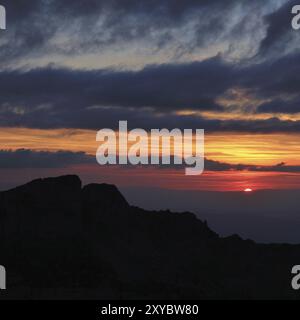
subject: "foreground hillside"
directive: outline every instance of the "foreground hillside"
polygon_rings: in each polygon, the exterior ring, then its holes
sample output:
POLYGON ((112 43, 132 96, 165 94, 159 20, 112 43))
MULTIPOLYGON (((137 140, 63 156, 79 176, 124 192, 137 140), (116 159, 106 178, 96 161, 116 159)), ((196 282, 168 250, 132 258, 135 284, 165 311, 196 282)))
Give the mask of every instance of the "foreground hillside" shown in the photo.
POLYGON ((300 293, 291 289, 291 269, 293 265, 300 264, 300 245, 262 245, 234 236, 227 238, 221 238, 208 227, 206 223, 199 220, 191 213, 153 212, 130 206, 115 186, 90 184, 82 188, 80 179, 76 176, 64 176, 62 177, 36 180, 18 188, 0 193, 0 264, 5 266, 7 271, 7 291, 1 293, 0 298, 53 298, 66 299, 70 298, 113 299, 212 299, 233 298, 254 299, 273 298, 296 299, 300 297, 300 293))

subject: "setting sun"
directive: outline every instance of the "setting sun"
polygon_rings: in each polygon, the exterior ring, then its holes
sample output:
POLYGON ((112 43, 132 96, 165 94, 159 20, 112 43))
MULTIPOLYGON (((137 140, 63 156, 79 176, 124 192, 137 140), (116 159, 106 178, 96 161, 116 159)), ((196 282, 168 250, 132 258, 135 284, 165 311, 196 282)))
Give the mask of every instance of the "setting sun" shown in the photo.
POLYGON ((251 192, 254 191, 250 188, 247 188, 243 191, 246 192, 251 192))

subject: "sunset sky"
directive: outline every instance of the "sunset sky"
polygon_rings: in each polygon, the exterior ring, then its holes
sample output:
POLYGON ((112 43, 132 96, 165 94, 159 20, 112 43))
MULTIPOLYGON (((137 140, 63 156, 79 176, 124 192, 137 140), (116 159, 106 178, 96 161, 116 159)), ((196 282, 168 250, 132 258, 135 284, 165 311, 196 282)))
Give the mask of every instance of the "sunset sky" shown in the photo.
POLYGON ((247 189, 300 189, 300 32, 291 28, 291 8, 298 1, 278 0, 216 0, 212 1, 138 0, 85 1, 43 0, 1 0, 7 11, 7 29, 0 32, 0 189, 6 189, 39 177, 73 173, 80 175, 84 182, 106 182, 124 186, 141 186, 185 190, 241 191, 247 189), (157 129, 205 129, 205 172, 202 176, 185 177, 183 168, 98 166, 95 156, 97 148, 96 133, 103 128, 117 129, 119 120, 127 120, 130 128, 157 129))

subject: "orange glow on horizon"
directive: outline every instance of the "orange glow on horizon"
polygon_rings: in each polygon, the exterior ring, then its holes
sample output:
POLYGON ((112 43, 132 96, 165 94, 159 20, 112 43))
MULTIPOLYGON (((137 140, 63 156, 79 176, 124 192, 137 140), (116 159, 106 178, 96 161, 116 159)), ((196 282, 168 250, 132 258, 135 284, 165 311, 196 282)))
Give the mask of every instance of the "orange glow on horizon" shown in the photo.
MULTIPOLYGON (((108 182, 123 186, 149 186, 173 189, 190 190, 243 191, 250 185, 252 190, 271 189, 300 189, 300 173, 240 171, 210 171, 206 170, 202 176, 188 177, 184 175, 184 170, 154 169, 150 167, 132 168, 102 167, 96 164, 96 159, 94 164, 85 164, 54 170, 47 169, 21 170, 29 176, 24 177, 25 182, 35 177, 70 173, 82 175, 83 179, 108 182)), ((235 164, 275 165, 284 161, 288 165, 299 165, 300 153, 300 134, 248 134, 226 133, 205 133, 205 156, 209 159, 221 162, 235 164)), ((18 128, 0 128, 0 144, 2 150, 30 149, 40 151, 51 151, 66 150, 74 152, 85 152, 90 155, 95 156, 98 145, 96 141, 96 130, 68 129, 53 129, 49 130, 18 128)), ((0 170, 3 180, 9 172, 7 179, 12 179, 12 175, 21 174, 17 169, 11 170, 0 170)))
MULTIPOLYGON (((289 165, 299 165, 300 153, 300 134, 258 134, 216 133, 205 133, 205 154, 206 158, 222 162, 236 164, 275 165, 279 163, 284 162, 289 165)), ((66 150, 76 152, 81 151, 94 156, 98 145, 95 139, 96 135, 96 130, 71 129, 53 129, 49 130, 41 129, 11 128, 0 128, 0 141, 1 149, 7 150, 26 149, 48 151, 66 150)))

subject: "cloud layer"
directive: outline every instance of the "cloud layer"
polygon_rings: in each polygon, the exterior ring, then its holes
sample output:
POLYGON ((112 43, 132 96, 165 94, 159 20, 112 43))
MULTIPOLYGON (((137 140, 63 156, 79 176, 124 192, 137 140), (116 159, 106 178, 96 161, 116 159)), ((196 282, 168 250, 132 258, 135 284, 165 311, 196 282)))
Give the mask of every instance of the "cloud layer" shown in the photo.
POLYGON ((262 1, 230 0, 226 1, 190 0, 185 1, 167 0, 140 1, 136 0, 90 1, 88 6, 81 0, 67 1, 49 0, 29 1, 23 0, 13 1, 3 0, 2 4, 6 6, 8 17, 8 29, 0 34, 0 126, 15 126, 39 128, 87 128, 116 127, 118 120, 127 119, 133 127, 153 128, 158 127, 203 128, 209 131, 277 132, 298 132, 300 125, 298 118, 292 121, 292 117, 300 112, 300 59, 299 42, 300 34, 291 28, 291 8, 297 2, 293 0, 262 1), (249 118, 237 120, 229 115, 246 114, 249 118), (203 112, 214 112, 214 117, 207 118, 203 112), (156 64, 149 64, 150 56, 155 56, 156 64), (285 114, 291 117, 280 118, 277 114, 285 114), (198 114, 192 116, 186 111, 194 111, 198 114), (233 91, 243 93, 236 96, 232 95, 233 91), (226 120, 217 114, 227 114, 226 120), (97 67, 98 59, 104 67, 97 67), (261 118, 260 114, 268 115, 261 118))
POLYGON ((144 56, 139 63, 146 65, 151 56, 156 55, 162 59, 175 61, 179 59, 196 61, 205 57, 211 57, 219 53, 228 58, 240 59, 258 56, 280 55, 283 49, 288 52, 294 49, 299 41, 291 29, 289 19, 290 9, 295 1, 283 0, 251 0, 213 0, 188 0, 184 1, 170 0, 111 0, 90 0, 88 4, 80 0, 69 1, 65 0, 20 0, 16 1, 2 0, 2 4, 6 6, 8 14, 8 28, 6 33, 1 33, 0 49, 0 68, 14 68, 18 65, 26 65, 45 64, 55 62, 68 65, 68 60, 76 58, 72 66, 88 64, 85 55, 94 54, 102 59, 108 59, 111 64, 133 65, 128 54, 134 54, 134 58, 144 56), (121 61, 114 61, 119 50, 123 52, 121 61), (292 45, 286 46, 288 41, 293 41, 292 45))
MULTIPOLYGON (((35 151, 27 149, 19 149, 14 151, 10 150, 0 150, 0 169, 36 169, 65 168, 70 166, 90 164, 96 165, 96 158, 83 152, 58 151, 54 152, 44 151, 35 151)), ((205 171, 241 171, 264 172, 277 172, 296 173, 300 173, 300 166, 294 166, 288 165, 283 162, 272 166, 264 166, 241 164, 232 164, 209 159, 205 159, 205 171)), ((178 169, 183 170, 186 166, 183 160, 183 165, 153 165, 152 168, 169 169, 178 169)), ((126 166, 120 166, 126 169, 132 169, 140 166, 133 166, 130 165, 126 166)))
POLYGON ((133 127, 154 128, 158 127, 201 128, 209 130, 256 132, 299 132, 299 121, 281 120, 276 117, 276 113, 296 114, 300 112, 300 54, 291 54, 274 61, 248 65, 225 62, 220 56, 197 62, 181 64, 165 64, 148 66, 141 70, 135 71, 109 69, 93 70, 74 70, 50 67, 27 70, 9 70, 0 72, 0 126, 18 126, 42 128, 83 128, 96 129, 117 126, 119 120, 128 120, 133 127), (254 115, 252 120, 218 120, 218 113, 225 112, 234 114, 236 111, 254 115), (252 98, 239 107, 243 98, 239 96, 227 98, 227 103, 222 102, 232 90, 245 92, 252 98), (207 119, 200 114, 204 111, 215 111, 215 119, 207 119), (254 116, 262 113, 270 114, 269 118, 261 119, 254 116), (197 116, 186 114, 182 111, 193 111, 198 112, 197 116))
POLYGON ((92 163, 93 157, 89 156, 82 152, 59 151, 55 152, 39 151, 34 151, 26 149, 19 149, 15 151, 7 150, 0 150, 0 169, 15 169, 19 168, 24 169, 52 168, 64 168, 73 165, 85 163, 92 163))

